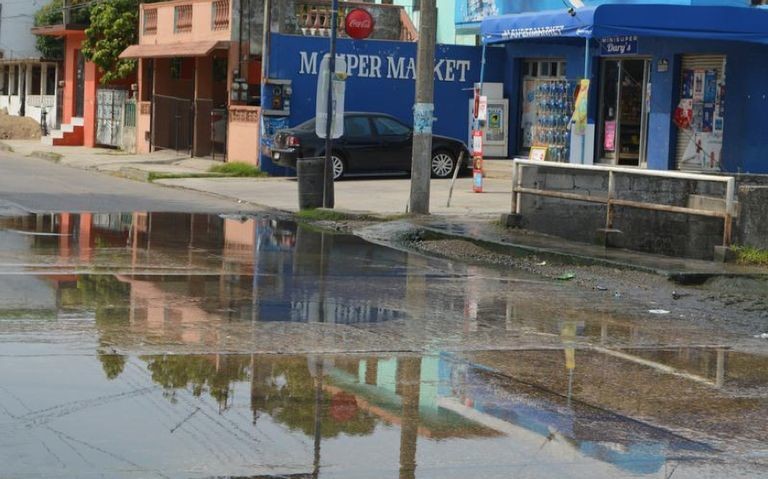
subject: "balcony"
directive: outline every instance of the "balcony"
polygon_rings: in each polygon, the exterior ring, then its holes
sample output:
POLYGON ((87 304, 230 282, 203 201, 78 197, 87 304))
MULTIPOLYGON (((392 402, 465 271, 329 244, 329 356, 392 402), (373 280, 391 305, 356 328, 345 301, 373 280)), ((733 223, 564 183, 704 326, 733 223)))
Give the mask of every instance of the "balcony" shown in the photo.
MULTIPOLYGON (((337 26, 340 38, 345 38, 344 27, 347 13, 355 8, 366 8, 375 19, 376 29, 371 38, 387 40, 417 41, 418 33, 416 29, 404 7, 396 5, 380 4, 374 4, 340 1, 337 26)), ((329 0, 298 0, 296 4, 294 29, 287 28, 281 33, 299 34, 305 36, 315 36, 326 37, 330 36, 331 24, 331 9, 329 0)))
POLYGON ((146 4, 141 4, 140 19, 141 23, 139 44, 152 44, 159 45, 182 42, 217 41, 229 41, 231 37, 232 13, 232 0, 173 0, 165 2, 146 4))

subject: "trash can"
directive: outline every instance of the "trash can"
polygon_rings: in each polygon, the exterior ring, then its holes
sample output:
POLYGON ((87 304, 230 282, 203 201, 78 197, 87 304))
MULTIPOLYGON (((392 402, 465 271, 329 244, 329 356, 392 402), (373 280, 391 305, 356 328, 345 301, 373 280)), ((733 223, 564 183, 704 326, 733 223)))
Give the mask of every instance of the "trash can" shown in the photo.
POLYGON ((319 208, 323 206, 325 158, 305 158, 297 160, 297 172, 299 203, 300 210, 319 208))

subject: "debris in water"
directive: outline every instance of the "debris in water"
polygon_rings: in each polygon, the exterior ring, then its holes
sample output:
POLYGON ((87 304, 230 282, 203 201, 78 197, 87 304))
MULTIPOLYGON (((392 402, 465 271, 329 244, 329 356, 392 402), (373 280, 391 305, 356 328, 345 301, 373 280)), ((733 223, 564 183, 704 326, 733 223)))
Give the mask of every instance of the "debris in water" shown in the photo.
POLYGON ((536 266, 546 266, 547 264, 546 260, 541 262, 536 264, 536 266))
POLYGON ((596 288, 599 291, 606 291, 609 289, 606 287, 601 285, 597 285, 596 288))
POLYGON ((768 339, 768 333, 764 333, 760 334, 753 336, 758 339, 768 339))
POLYGON ((662 309, 652 309, 648 311, 648 312, 652 314, 663 315, 669 314, 670 312, 670 311, 662 309))
POLYGON ((576 277, 575 273, 570 272, 566 273, 565 273, 555 279, 562 281, 569 281, 575 278, 576 277))
POLYGON ((672 297, 674 300, 678 300, 682 298, 690 295, 691 294, 684 293, 680 293, 676 291, 673 291, 672 293, 672 297))

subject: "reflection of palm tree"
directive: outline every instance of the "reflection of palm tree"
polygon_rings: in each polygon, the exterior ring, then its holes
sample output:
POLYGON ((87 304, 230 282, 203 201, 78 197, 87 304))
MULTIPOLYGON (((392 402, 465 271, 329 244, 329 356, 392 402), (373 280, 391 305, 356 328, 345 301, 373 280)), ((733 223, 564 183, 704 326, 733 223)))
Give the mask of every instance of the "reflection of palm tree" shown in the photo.
POLYGON ((126 356, 115 354, 109 354, 99 353, 98 356, 107 379, 112 380, 118 377, 124 370, 126 362, 126 356))
POLYGON ((92 308, 95 312, 95 321, 96 327, 99 332, 99 350, 98 357, 107 378, 111 380, 116 378, 123 372, 126 361, 125 357, 114 353, 113 346, 118 342, 123 330, 129 323, 129 309, 127 305, 130 294, 130 286, 117 280, 114 276, 106 275, 86 275, 78 277, 76 289, 62 291, 62 301, 65 306, 79 306, 87 308, 92 308))
POLYGON ((232 382, 243 381, 249 376, 248 366, 250 361, 244 356, 217 356, 173 355, 171 356, 149 356, 141 358, 148 362, 148 368, 154 381, 162 386, 172 394, 172 390, 190 387, 194 396, 200 396, 207 391, 222 407, 226 409, 230 395, 232 382))

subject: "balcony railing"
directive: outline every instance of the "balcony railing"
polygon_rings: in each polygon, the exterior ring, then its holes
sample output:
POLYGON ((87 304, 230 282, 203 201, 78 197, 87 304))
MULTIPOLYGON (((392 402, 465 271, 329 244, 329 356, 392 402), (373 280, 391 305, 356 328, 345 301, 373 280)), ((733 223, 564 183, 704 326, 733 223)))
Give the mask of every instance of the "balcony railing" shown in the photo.
POLYGON ((191 4, 187 4, 183 5, 176 5, 174 11, 174 33, 187 33, 192 31, 193 21, 193 8, 191 4))
POLYGON ((157 32, 157 8, 153 9, 148 9, 144 10, 144 18, 143 33, 146 35, 155 35, 157 32))
POLYGON ((229 0, 214 0, 212 3, 212 30, 225 30, 229 28, 230 22, 230 4, 229 0))

